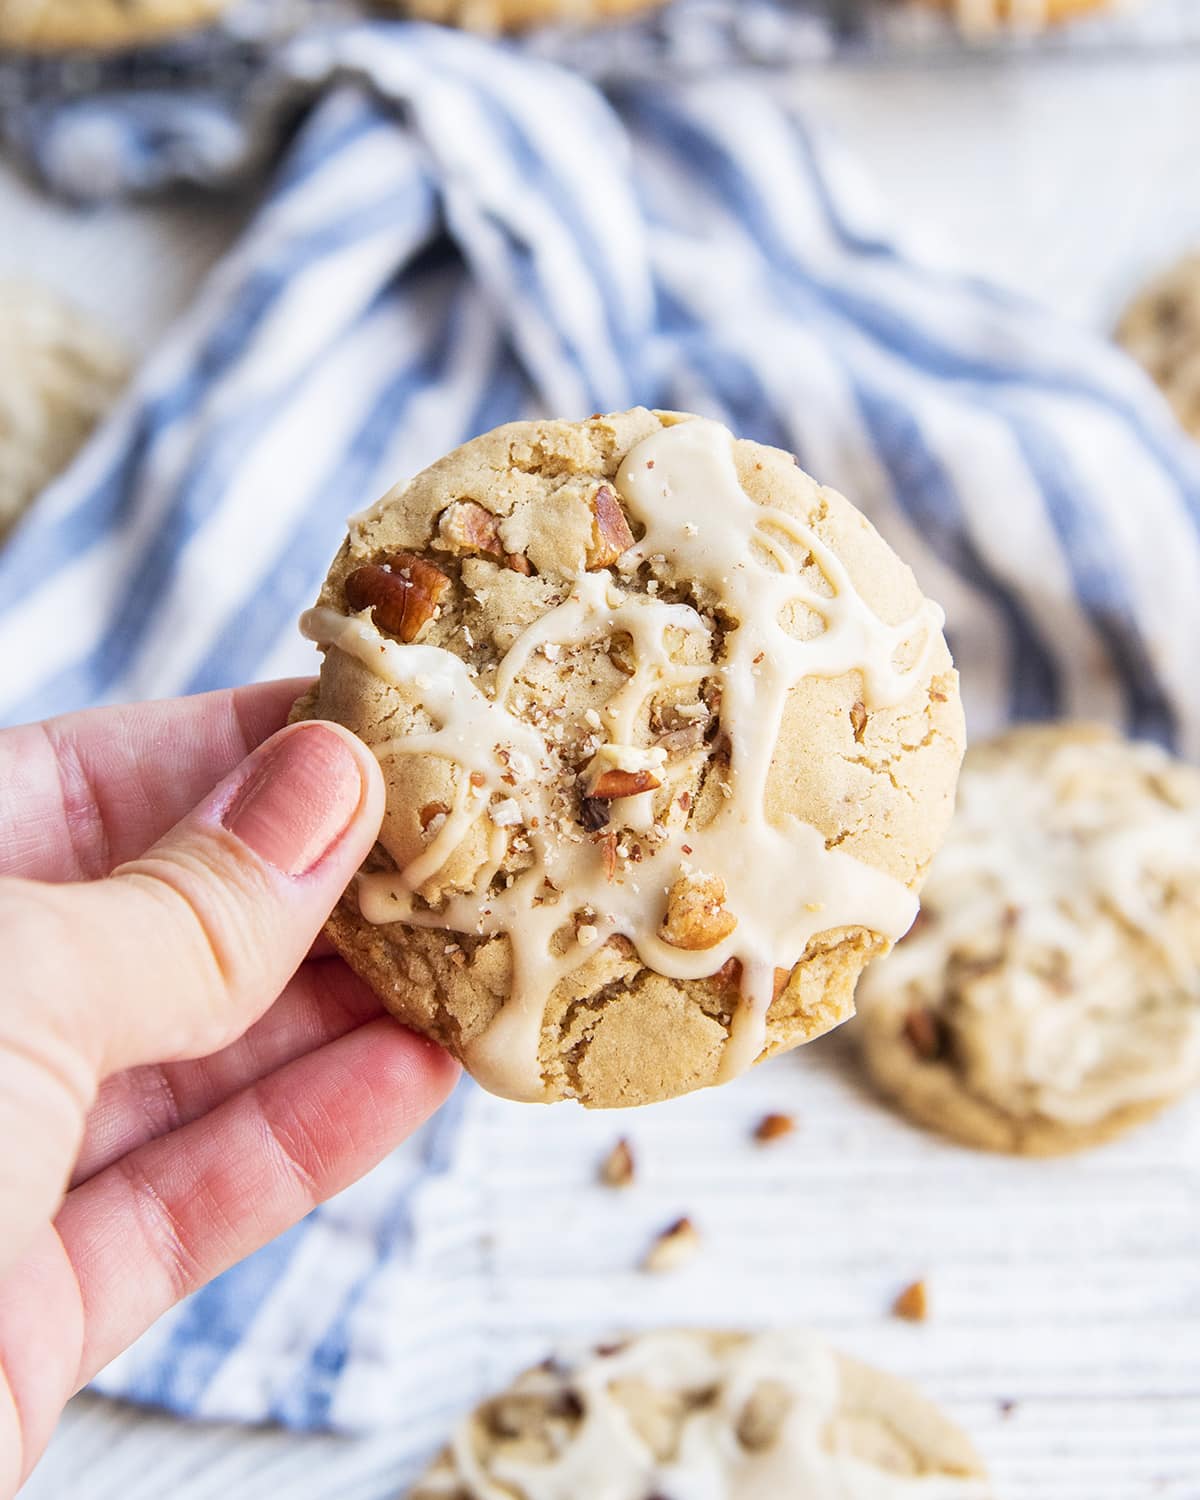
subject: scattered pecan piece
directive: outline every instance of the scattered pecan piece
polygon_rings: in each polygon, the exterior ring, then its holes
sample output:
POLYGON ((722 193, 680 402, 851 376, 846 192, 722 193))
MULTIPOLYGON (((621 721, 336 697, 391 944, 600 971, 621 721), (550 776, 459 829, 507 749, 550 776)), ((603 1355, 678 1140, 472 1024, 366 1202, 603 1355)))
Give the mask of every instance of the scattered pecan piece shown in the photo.
POLYGON ((590 791, 590 800, 609 801, 657 789, 661 784, 660 780, 649 770, 626 771, 614 768, 603 772, 590 791))
POLYGON ((432 564, 414 554, 401 552, 389 559, 389 565, 366 564, 351 572, 345 581, 345 595, 350 608, 357 613, 370 608, 376 626, 408 643, 415 641, 425 626, 433 617, 441 598, 449 586, 449 578, 432 564))
POLYGON ((905 1016, 903 1031, 909 1044, 919 1057, 926 1061, 933 1061, 942 1056, 947 1049, 948 1039, 945 1024, 935 1012, 925 1007, 913 1007, 905 1016))
POLYGON ((500 538, 498 517, 474 500, 461 500, 453 503, 442 513, 438 525, 438 538, 452 550, 459 553, 481 553, 497 557, 504 556, 504 549, 500 538))
POLYGON ((905 1287, 894 1300, 892 1310, 894 1316, 910 1321, 919 1322, 925 1321, 929 1314, 928 1292, 925 1280, 918 1280, 905 1287))
POLYGON ((635 1176, 635 1161, 632 1149, 627 1139, 620 1138, 602 1162, 600 1169, 600 1180, 604 1185, 614 1188, 621 1188, 631 1185, 635 1176))
POLYGON ((675 947, 694 951, 714 947, 731 934, 737 925, 737 918, 725 908, 726 890, 723 880, 716 876, 691 875, 678 877, 668 893, 666 915, 659 931, 663 940, 675 947))
POLYGON ((796 1122, 793 1116, 785 1113, 768 1113, 758 1123, 753 1133, 755 1141, 766 1144, 791 1134, 796 1130, 796 1122))
POLYGON ((508 569, 523 576, 533 576, 533 567, 529 560, 524 554, 516 553, 510 553, 505 555, 505 564, 508 569))
POLYGON ((617 836, 613 831, 603 835, 599 840, 602 853, 606 880, 611 882, 615 876, 617 865, 617 836))
POLYGON ((605 484, 598 488, 591 502, 593 517, 592 536, 586 557, 586 570, 593 571, 612 565, 635 541, 616 495, 610 486, 605 484))
POLYGON ((642 1269, 652 1272, 664 1272, 678 1269, 698 1253, 700 1246, 700 1236, 691 1220, 685 1216, 666 1227, 655 1239, 642 1262, 642 1269))

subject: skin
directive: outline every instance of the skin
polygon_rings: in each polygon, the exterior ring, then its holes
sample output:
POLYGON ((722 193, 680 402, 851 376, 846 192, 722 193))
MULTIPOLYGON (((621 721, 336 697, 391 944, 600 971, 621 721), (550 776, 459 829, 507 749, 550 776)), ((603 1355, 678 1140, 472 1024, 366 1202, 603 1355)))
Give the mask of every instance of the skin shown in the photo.
POLYGON ((374 757, 344 730, 329 726, 278 754, 280 739, 313 734, 308 723, 281 731, 293 700, 306 686, 290 681, 159 704, 99 710, 0 733, 0 1495, 10 1497, 43 1451, 66 1399, 174 1303, 293 1224, 322 1200, 354 1182, 436 1109, 454 1084, 458 1067, 443 1052, 382 1014, 372 993, 318 943, 320 926, 376 837, 384 802, 383 784, 374 757), (262 784, 251 816, 238 812, 262 784))

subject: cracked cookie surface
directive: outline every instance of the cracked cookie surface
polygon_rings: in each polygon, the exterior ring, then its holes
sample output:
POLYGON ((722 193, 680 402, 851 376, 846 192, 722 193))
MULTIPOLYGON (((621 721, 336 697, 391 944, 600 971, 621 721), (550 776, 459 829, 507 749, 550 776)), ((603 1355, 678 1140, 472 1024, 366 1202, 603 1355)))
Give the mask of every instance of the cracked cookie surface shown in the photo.
POLYGON ((114 49, 133 47, 212 22, 233 0, 4 0, 0 7, 0 45, 29 50, 114 49))
POLYGON ((129 365, 124 352, 89 317, 40 287, 24 283, 0 283, 0 539, 19 518, 44 487, 69 464, 128 379, 129 365))
POLYGON ((757 1334, 673 1330, 644 1334, 568 1360, 553 1359, 519 1377, 507 1391, 484 1403, 464 1423, 407 1500, 547 1500, 603 1494, 607 1500, 663 1500, 669 1496, 704 1496, 708 1500, 836 1500, 985 1500, 992 1491, 970 1441, 940 1411, 903 1381, 838 1354, 813 1337, 788 1330, 757 1334))
POLYGON ((1078 724, 1023 728, 969 750, 959 784, 959 809, 924 890, 920 921, 890 957, 863 978, 855 1029, 875 1083, 911 1118, 974 1147, 1049 1155, 1098 1143, 1149 1116, 1200 1080, 1200 773, 1150 744, 1127 742, 1099 726, 1078 724))
POLYGON ((377 751, 389 790, 379 845, 328 925, 334 944, 399 1017, 449 1047, 487 1087, 511 1097, 615 1106, 649 1102, 723 1080, 766 1055, 817 1036, 850 1015, 859 970, 910 925, 917 888, 949 817, 963 737, 957 685, 935 608, 859 512, 801 472, 790 454, 735 439, 714 422, 641 409, 586 421, 517 422, 467 443, 357 517, 304 629, 326 652, 319 684, 296 711, 343 722, 377 751))

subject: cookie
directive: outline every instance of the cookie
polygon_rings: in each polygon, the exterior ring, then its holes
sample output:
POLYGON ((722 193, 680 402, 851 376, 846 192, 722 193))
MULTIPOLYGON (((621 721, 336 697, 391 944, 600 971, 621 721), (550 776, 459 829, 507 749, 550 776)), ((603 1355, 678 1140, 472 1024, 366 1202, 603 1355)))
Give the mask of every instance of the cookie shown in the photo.
POLYGON ((589 25, 615 20, 661 6, 666 0, 393 0, 392 9, 398 4, 407 14, 420 19, 458 26, 487 34, 521 30, 540 25, 557 24, 589 25))
POLYGON ((935 1407, 901 1380, 833 1352, 814 1337, 786 1331, 757 1334, 671 1330, 647 1334, 594 1351, 573 1362, 549 1361, 519 1377, 506 1392, 486 1402, 466 1420, 407 1500, 546 1500, 603 1495, 608 1500, 661 1500, 703 1496, 707 1500, 789 1500, 893 1500, 985 1500, 991 1492, 980 1459, 966 1436, 935 1407))
POLYGON ((934 5, 951 12, 957 25, 966 35, 982 37, 995 31, 1036 32, 1046 27, 1067 23, 1089 13, 1113 8, 1110 0, 928 0, 934 5))
POLYGON ((1200 1080, 1200 773, 1150 744, 1127 742, 1101 727, 1077 724, 1020 729, 968 752, 960 783, 958 813, 924 890, 921 918, 892 956, 863 978, 855 1027, 871 1077, 908 1117, 974 1147, 1034 1154, 1061 1153, 1104 1141, 1158 1110, 1200 1080))
POLYGON ((1124 312, 1117 329, 1116 338, 1147 371, 1163 391, 1185 430, 1200 438, 1200 254, 1194 254, 1171 268, 1147 285, 1124 312))
POLYGON ((55 51, 75 48, 104 50, 133 47, 212 22, 232 0, 4 0, 0 7, 0 45, 31 51, 55 51))
POLYGON ((0 538, 15 523, 50 480, 65 469, 128 379, 129 365, 124 353, 91 319, 42 288, 23 283, 1 283, 0 288, 0 538))
POLYGON ((618 1106, 654 1101, 732 1077, 760 1058, 823 1033, 849 1015, 858 972, 910 926, 918 886, 950 814, 963 734, 958 690, 936 608, 859 512, 801 472, 790 454, 738 440, 716 422, 640 409, 585 421, 516 422, 467 443, 358 517, 303 628, 325 653, 319 684, 296 711, 339 720, 375 748, 388 784, 388 807, 377 849, 328 924, 332 942, 399 1018, 447 1046, 487 1088, 512 1098, 618 1106))

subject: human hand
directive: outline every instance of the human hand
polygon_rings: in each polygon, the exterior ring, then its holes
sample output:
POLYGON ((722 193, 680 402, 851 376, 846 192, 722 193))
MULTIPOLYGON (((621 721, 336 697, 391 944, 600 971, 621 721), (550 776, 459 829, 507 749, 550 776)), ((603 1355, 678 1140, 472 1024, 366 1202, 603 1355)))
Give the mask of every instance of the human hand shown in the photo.
POLYGON ((364 745, 333 725, 302 724, 278 731, 303 683, 285 682, 169 702, 85 713, 0 733, 0 1461, 0 1495, 12 1495, 40 1455, 67 1398, 173 1303, 292 1224, 319 1202, 360 1177, 442 1102, 458 1073, 448 1056, 382 1014, 375 996, 337 958, 309 954, 314 936, 376 837, 385 799, 379 767, 364 745))

